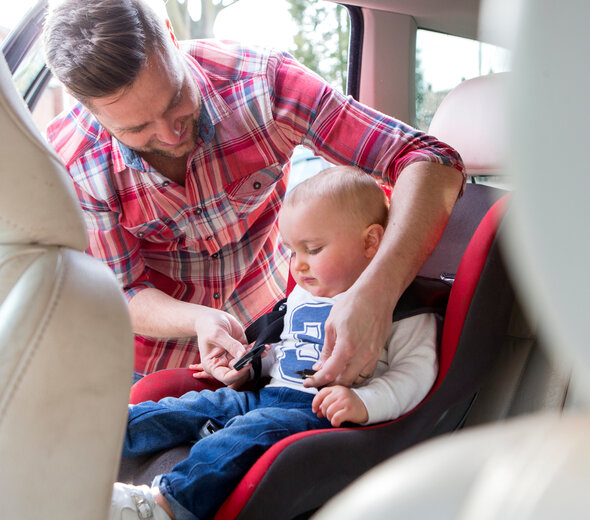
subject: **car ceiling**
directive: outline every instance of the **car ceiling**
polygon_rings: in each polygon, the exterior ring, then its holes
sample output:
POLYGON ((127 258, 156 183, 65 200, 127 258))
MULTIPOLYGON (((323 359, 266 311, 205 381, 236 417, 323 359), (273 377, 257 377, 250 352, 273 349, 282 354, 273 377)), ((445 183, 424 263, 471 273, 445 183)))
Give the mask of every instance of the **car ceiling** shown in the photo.
POLYGON ((477 35, 480 0, 349 0, 345 2, 350 5, 393 12, 414 17, 417 27, 474 39, 477 35))

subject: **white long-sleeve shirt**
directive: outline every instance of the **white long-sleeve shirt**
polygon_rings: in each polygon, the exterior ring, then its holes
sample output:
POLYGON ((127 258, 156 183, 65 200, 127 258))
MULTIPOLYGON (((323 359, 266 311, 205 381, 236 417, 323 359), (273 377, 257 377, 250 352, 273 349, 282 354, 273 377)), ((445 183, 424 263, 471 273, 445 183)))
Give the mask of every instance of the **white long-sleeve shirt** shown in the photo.
MULTIPOLYGON (((425 313, 394 322, 389 336, 373 377, 362 385, 353 389, 365 405, 369 418, 366 425, 394 419, 414 408, 428 393, 437 376, 438 364, 436 349, 436 320, 433 314, 425 313)), ((303 378, 295 372, 310 369, 319 358, 324 341, 324 325, 334 302, 339 296, 333 298, 315 297, 297 285, 288 298, 281 341, 273 345, 263 361, 262 374, 271 377, 270 387, 285 386, 306 392, 316 393, 318 389, 302 387, 303 378)))

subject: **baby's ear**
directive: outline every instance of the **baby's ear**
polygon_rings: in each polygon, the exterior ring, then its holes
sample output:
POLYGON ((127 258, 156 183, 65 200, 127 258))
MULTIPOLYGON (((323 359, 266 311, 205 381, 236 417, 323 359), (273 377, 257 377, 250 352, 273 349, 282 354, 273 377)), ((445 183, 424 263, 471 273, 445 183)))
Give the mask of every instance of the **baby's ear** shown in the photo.
POLYGON ((383 237, 384 233, 384 229, 382 225, 376 223, 371 225, 366 228, 364 233, 365 239, 365 256, 370 259, 374 257, 378 249, 383 237))

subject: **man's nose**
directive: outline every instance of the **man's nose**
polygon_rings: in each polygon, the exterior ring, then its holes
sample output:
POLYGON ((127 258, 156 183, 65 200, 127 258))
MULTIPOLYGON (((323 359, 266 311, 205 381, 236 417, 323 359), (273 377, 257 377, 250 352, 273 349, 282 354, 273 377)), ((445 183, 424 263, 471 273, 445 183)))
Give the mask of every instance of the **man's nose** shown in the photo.
POLYGON ((164 120, 160 126, 159 137, 162 142, 170 144, 174 144, 177 143, 182 132, 182 121, 179 119, 172 121, 168 121, 164 120))

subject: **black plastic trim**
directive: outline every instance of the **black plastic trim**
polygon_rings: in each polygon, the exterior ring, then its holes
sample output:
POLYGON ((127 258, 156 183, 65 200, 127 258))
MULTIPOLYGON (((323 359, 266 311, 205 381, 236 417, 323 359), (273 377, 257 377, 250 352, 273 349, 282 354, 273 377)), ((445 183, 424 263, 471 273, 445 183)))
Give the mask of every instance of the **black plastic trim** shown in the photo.
POLYGON ((350 31, 349 54, 348 70, 347 89, 347 93, 358 100, 360 92, 360 82, 362 58, 362 49, 364 34, 364 20, 362 10, 359 6, 344 5, 349 12, 350 22, 350 31))

